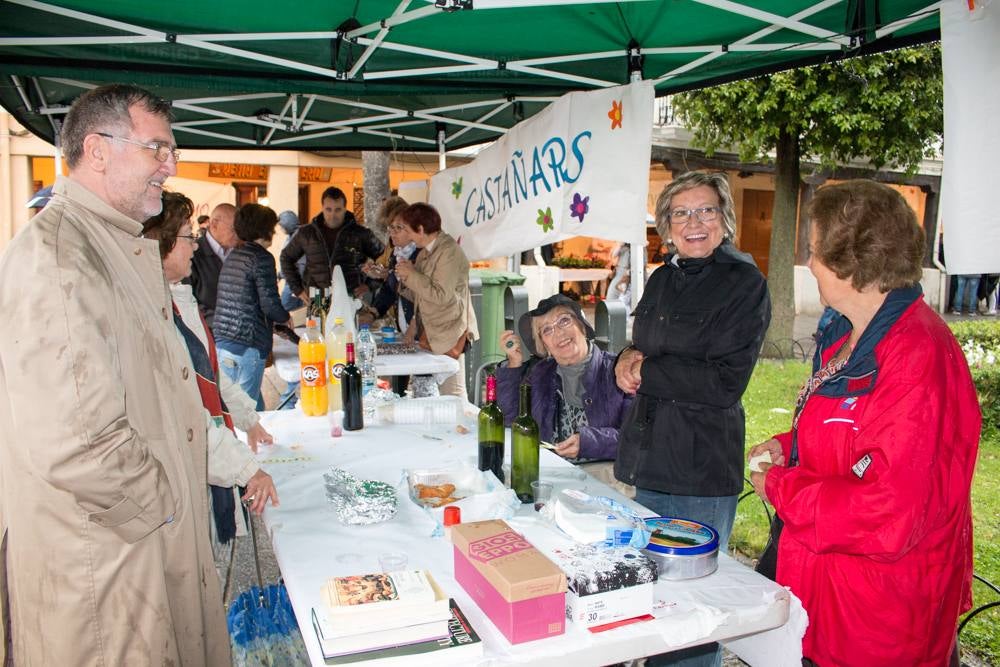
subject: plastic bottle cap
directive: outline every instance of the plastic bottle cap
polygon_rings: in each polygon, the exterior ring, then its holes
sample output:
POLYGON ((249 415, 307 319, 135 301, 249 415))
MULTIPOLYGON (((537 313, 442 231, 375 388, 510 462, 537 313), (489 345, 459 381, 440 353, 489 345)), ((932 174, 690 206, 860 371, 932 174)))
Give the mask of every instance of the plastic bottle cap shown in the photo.
POLYGON ((455 506, 449 506, 444 509, 443 525, 447 527, 461 523, 461 511, 459 507, 455 506))
POLYGON ((335 324, 343 324, 344 321, 342 317, 336 317, 334 321, 335 324))
POLYGON ((310 318, 306 320, 306 326, 308 327, 315 326, 316 324, 315 320, 311 318, 310 318))

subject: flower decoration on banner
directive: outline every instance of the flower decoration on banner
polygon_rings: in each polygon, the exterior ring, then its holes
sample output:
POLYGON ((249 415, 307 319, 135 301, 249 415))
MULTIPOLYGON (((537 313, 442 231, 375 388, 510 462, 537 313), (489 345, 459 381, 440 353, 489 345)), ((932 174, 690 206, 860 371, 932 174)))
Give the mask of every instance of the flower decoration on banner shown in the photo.
POLYGON ((577 217, 582 224, 583 221, 586 214, 589 213, 589 196, 581 197, 579 193, 574 193, 572 202, 570 206, 571 217, 577 217))
POLYGON ((546 210, 538 209, 538 216, 535 222, 542 227, 543 231, 548 232, 554 228, 554 223, 550 206, 545 209, 546 210))
POLYGON ((459 177, 457 181, 453 181, 451 187, 452 195, 457 199, 459 198, 462 192, 463 182, 463 178, 459 177))
POLYGON ((613 130, 622 127, 623 113, 623 103, 620 101, 612 101, 612 108, 607 114, 611 122, 611 129, 613 130))

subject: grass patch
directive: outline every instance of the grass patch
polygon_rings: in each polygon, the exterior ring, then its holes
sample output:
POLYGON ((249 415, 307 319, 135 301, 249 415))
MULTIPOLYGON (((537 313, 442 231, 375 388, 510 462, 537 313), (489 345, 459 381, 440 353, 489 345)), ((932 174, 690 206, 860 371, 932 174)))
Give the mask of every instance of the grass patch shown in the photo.
MULTIPOLYGON (((810 369, 810 364, 789 361, 781 362, 762 360, 757 365, 743 400, 746 413, 746 437, 747 449, 777 433, 789 429, 796 396, 810 369)), ((1000 431, 993 425, 985 425, 972 489, 974 524, 974 567, 977 574, 1000 586, 1000 431)), ((768 523, 762 503, 753 495, 739 504, 730 545, 749 558, 757 558, 766 543, 768 523)), ((963 649, 973 651, 988 664, 1000 664, 1000 607, 979 614, 964 630, 961 639, 963 649)), ((988 587, 977 582, 974 587, 974 606, 998 599, 988 587)))

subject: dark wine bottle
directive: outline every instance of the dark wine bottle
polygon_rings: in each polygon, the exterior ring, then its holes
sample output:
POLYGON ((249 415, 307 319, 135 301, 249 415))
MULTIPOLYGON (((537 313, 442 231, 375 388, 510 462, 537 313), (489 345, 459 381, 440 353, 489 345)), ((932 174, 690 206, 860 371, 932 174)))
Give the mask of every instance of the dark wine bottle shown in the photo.
POLYGON ((512 475, 511 486, 523 504, 533 502, 531 483, 539 479, 539 429, 530 412, 531 400, 531 386, 525 383, 520 385, 519 406, 519 413, 512 425, 512 475))
POLYGON ((363 429, 362 373, 356 363, 355 348, 349 333, 346 345, 346 364, 341 376, 341 387, 344 415, 343 426, 344 430, 351 431, 363 429))
POLYGON ((481 407, 478 419, 478 466, 480 470, 491 470, 502 483, 504 479, 503 469, 504 455, 505 431, 503 414, 496 400, 496 377, 489 374, 486 379, 486 403, 481 407))

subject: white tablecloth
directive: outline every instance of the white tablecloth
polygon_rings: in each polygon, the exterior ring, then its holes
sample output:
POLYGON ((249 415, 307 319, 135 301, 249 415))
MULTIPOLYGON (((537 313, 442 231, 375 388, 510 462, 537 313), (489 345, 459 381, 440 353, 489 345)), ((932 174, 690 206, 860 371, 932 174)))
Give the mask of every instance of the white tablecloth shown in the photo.
MULTIPOLYGON (((421 350, 416 352, 403 354, 387 354, 379 355, 376 360, 376 372, 380 376, 425 375, 440 375, 442 380, 455 373, 459 368, 458 361, 445 355, 437 355, 421 350)), ((286 382, 297 382, 300 377, 300 369, 297 346, 282 337, 274 336, 273 350, 275 367, 279 376, 286 382)))
MULTIPOLYGON (((737 650, 770 667, 800 665, 804 614, 791 593, 722 554, 716 574, 686 582, 658 582, 654 590, 661 603, 654 620, 595 634, 569 623, 563 636, 511 646, 453 578, 452 547, 445 539, 430 537, 437 524, 407 498, 402 469, 448 467, 476 460, 475 409, 469 406, 464 420, 471 433, 458 435, 453 424, 434 427, 372 426, 331 439, 326 418, 306 418, 297 410, 263 413, 262 424, 275 435, 276 445, 263 448, 258 457, 277 483, 281 506, 267 509, 264 517, 313 665, 325 664, 310 622, 310 608, 320 603, 320 587, 328 577, 379 571, 378 554, 390 551, 405 551, 409 557, 408 569, 428 569, 448 594, 455 599, 485 642, 485 654, 478 666, 521 664, 563 666, 603 665, 708 641, 743 637, 737 650), (339 523, 325 497, 322 473, 334 466, 345 468, 357 476, 400 485, 400 508, 393 520, 377 525, 348 527, 339 523)), ((541 453, 541 478, 555 482, 557 489, 568 486, 625 500, 612 490, 544 449, 541 453)), ((510 524, 531 539, 533 533, 552 530, 526 504, 510 524)), ((426 659, 428 665, 449 665, 447 653, 435 652, 426 659)), ((425 664, 415 657, 412 665, 425 664)))

